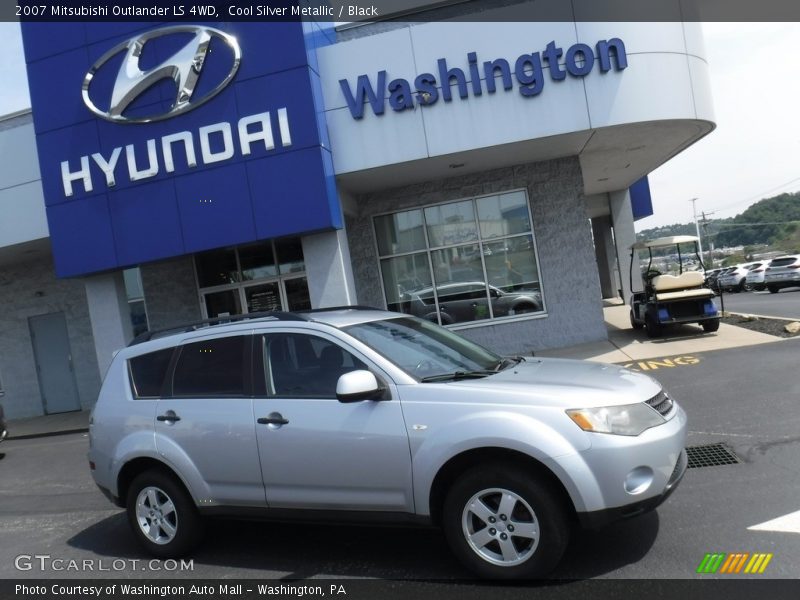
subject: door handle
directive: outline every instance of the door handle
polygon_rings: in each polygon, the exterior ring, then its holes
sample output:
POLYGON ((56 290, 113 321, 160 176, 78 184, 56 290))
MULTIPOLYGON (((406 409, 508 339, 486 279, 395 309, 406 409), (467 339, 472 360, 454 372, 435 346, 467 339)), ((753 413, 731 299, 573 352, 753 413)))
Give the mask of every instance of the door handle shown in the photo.
POLYGON ((283 418, 283 416, 279 413, 272 413, 267 417, 262 417, 257 419, 257 424, 275 425, 280 426, 285 425, 289 423, 288 419, 283 418))
POLYGON ((165 414, 156 416, 156 420, 162 422, 176 422, 182 419, 173 411, 169 409, 165 414))

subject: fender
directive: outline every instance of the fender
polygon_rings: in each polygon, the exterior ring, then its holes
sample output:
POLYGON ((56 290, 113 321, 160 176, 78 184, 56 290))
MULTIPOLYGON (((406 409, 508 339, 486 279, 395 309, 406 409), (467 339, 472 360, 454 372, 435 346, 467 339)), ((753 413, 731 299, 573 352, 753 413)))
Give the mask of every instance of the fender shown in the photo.
POLYGON ((212 506, 214 503, 211 495, 211 491, 191 459, 182 448, 171 439, 156 432, 154 437, 156 452, 154 457, 174 470, 182 480, 197 506, 212 506))
POLYGON ((535 459, 552 471, 565 487, 577 510, 585 510, 586 505, 593 505, 602 495, 593 475, 579 453, 590 447, 590 439, 576 428, 576 435, 569 439, 546 423, 512 412, 494 410, 469 415, 443 424, 423 433, 410 429, 409 433, 412 449, 412 463, 415 503, 417 514, 430 515, 430 493, 433 482, 440 469, 452 458, 464 452, 484 448, 499 448, 517 451, 535 459))

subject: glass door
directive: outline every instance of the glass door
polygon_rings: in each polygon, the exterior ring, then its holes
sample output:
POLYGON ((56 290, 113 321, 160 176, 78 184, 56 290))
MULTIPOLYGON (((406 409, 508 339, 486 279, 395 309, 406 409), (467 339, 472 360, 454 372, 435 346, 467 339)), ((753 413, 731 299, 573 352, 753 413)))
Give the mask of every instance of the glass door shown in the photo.
POLYGON ((203 294, 204 307, 206 314, 206 318, 214 318, 222 316, 237 315, 242 313, 242 305, 240 297, 239 290, 234 288, 226 290, 214 292, 210 292, 203 294))
POLYGON ((275 311, 283 310, 284 303, 282 302, 278 280, 245 287, 242 290, 245 305, 248 313, 275 311))

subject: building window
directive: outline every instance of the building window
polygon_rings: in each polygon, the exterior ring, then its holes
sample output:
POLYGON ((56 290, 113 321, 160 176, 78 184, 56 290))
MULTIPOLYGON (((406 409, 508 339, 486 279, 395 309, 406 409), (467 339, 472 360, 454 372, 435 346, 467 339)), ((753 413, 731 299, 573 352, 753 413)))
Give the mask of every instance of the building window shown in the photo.
POLYGON ((461 200, 374 217, 375 232, 385 299, 388 309, 421 317, 444 325, 448 325, 545 313, 532 220, 525 190, 461 200))
POLYGON ((300 238, 286 238, 237 247, 212 250, 195 255, 195 265, 202 310, 206 318, 257 312, 287 310, 293 311, 310 309, 311 305, 300 238))
POLYGON ((149 326, 141 277, 140 269, 137 267, 124 270, 123 274, 130 314, 132 329, 134 337, 149 330, 149 326))

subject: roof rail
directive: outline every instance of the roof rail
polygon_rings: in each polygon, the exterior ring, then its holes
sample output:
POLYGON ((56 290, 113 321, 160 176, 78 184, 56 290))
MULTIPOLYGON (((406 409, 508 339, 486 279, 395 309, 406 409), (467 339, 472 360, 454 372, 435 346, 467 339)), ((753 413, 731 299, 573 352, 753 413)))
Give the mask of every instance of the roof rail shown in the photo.
POLYGON ((341 306, 327 307, 312 309, 307 309, 295 311, 296 314, 305 314, 323 312, 339 310, 345 310, 349 309, 358 310, 373 310, 384 311, 386 310, 370 306, 360 305, 343 305, 341 306))
POLYGON ((255 319, 264 319, 286 321, 307 321, 308 319, 295 313, 282 311, 263 311, 238 315, 233 315, 221 316, 189 323, 177 325, 172 327, 151 331, 144 332, 136 336, 128 345, 129 347, 172 333, 190 332, 205 327, 255 319))

